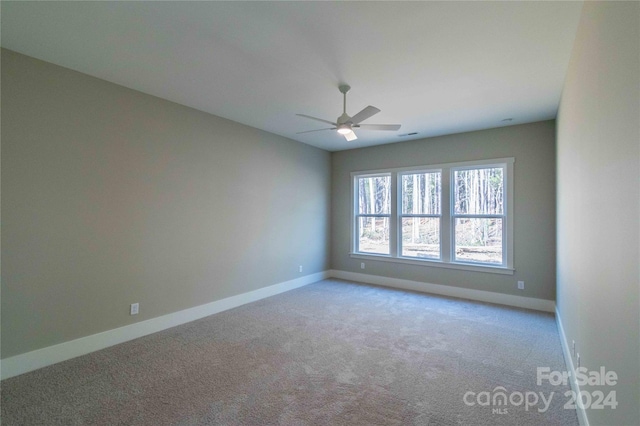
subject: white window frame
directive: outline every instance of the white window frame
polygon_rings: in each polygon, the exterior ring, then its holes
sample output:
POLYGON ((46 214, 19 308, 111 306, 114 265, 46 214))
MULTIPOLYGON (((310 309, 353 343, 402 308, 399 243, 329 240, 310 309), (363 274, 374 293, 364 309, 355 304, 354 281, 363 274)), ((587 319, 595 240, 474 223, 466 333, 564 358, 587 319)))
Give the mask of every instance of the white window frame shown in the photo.
MULTIPOLYGON (((359 235, 359 218, 389 218, 389 248, 390 254, 393 253, 392 248, 394 243, 392 218, 394 214, 394 205, 393 201, 391 203, 391 210, 389 214, 382 213, 364 214, 359 212, 358 199, 354 197, 359 187, 358 184, 358 179, 363 178, 384 177, 388 176, 391 177, 391 189, 393 186, 393 177, 391 172, 382 172, 378 173, 370 173, 358 174, 353 180, 354 184, 352 186, 353 211, 352 214, 353 220, 352 222, 353 230, 352 234, 359 235)), ((384 254, 359 252, 359 238, 356 237, 354 241, 353 251, 362 254, 377 256, 389 256, 384 254)), ((391 190, 390 199, 394 200, 394 192, 392 188, 391 190)))
POLYGON ((402 218, 419 218, 423 217, 428 218, 439 218, 440 234, 440 251, 438 259, 430 258, 425 258, 425 260, 442 260, 443 256, 442 233, 443 229, 442 224, 443 199, 440 200, 440 214, 404 214, 402 211, 402 176, 416 174, 439 173, 442 181, 442 170, 439 168, 429 168, 427 169, 423 169, 397 172, 397 211, 398 220, 396 228, 398 235, 397 239, 398 243, 397 253, 399 258, 405 259, 420 260, 420 258, 409 256, 403 256, 402 237, 402 226, 398 226, 402 223, 402 218))
POLYGON ((513 216, 514 208, 514 158, 486 159, 485 160, 385 169, 351 172, 351 240, 350 257, 355 258, 424 266, 512 275, 515 273, 514 264, 514 221, 513 216), (441 178, 440 245, 441 259, 406 257, 401 256, 401 229, 399 225, 401 218, 414 215, 402 215, 400 180, 399 176, 406 174, 435 172, 440 170, 441 178), (374 254, 358 252, 357 217, 357 182, 360 177, 380 176, 388 173, 391 177, 391 212, 389 216, 390 228, 389 238, 390 254, 374 254), (453 190, 451 184, 455 170, 486 168, 499 167, 503 168, 504 190, 503 198, 504 206, 502 215, 453 215, 453 190), (503 231, 502 242, 503 265, 455 260, 454 251, 455 240, 454 227, 456 217, 495 217, 503 219, 502 227, 503 231))

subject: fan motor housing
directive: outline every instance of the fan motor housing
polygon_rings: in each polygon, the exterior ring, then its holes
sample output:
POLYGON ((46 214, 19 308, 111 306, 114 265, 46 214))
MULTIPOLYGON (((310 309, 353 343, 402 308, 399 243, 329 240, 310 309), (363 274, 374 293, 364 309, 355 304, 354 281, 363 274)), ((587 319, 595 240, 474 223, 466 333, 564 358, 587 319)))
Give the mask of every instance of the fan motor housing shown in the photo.
POLYGON ((341 115, 341 116, 337 118, 336 122, 339 124, 350 124, 351 122, 351 118, 348 114, 347 116, 346 112, 341 115))

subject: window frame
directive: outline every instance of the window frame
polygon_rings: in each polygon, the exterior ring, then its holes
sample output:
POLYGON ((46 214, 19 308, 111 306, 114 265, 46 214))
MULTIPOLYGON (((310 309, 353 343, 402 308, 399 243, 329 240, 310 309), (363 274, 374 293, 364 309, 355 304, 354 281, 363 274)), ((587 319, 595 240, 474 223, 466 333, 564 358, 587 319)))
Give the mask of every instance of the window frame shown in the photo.
POLYGON ((511 275, 515 274, 514 261, 514 157, 416 166, 351 172, 350 258, 354 258, 423 266, 511 275), (469 217, 470 215, 455 215, 452 183, 455 170, 483 168, 493 167, 503 168, 503 189, 502 242, 503 264, 495 264, 455 260, 455 217, 469 217), (440 243, 440 259, 402 256, 402 230, 400 224, 403 217, 413 215, 402 215, 401 176, 407 174, 435 172, 440 171, 441 180, 440 243), (389 216, 389 254, 377 254, 358 252, 357 219, 357 186, 358 178, 385 175, 391 175, 391 212, 389 216))
POLYGON ((389 222, 389 253, 392 254, 392 243, 393 225, 391 219, 393 213, 393 206, 394 194, 392 189, 393 183, 392 173, 388 172, 384 172, 380 173, 374 173, 360 174, 353 179, 352 192, 353 196, 354 218, 352 225, 354 229, 352 233, 354 237, 353 247, 355 252, 366 255, 383 256, 387 256, 386 254, 380 253, 374 253, 360 252, 359 249, 360 240, 359 235, 360 228, 359 223, 360 218, 388 218, 389 222), (358 179, 365 178, 386 177, 386 176, 390 177, 390 213, 359 213, 359 198, 355 196, 355 191, 359 189, 358 179))
POLYGON ((466 166, 456 167, 452 167, 450 171, 451 180, 453 183, 456 171, 461 171, 487 169, 501 169, 503 173, 503 210, 502 214, 460 214, 456 213, 454 204, 455 200, 455 188, 452 187, 450 192, 451 212, 450 216, 452 223, 450 228, 451 232, 451 256, 452 262, 458 263, 469 264, 492 265, 500 267, 504 267, 507 263, 507 247, 505 243, 507 231, 504 226, 507 222, 506 188, 504 184, 507 178, 507 164, 503 163, 499 164, 489 164, 466 166), (493 219, 501 219, 503 224, 502 229, 501 243, 502 261, 499 265, 488 263, 472 261, 456 260, 456 225, 457 219, 493 219))
POLYGON ((402 181, 402 177, 406 175, 438 173, 440 173, 440 184, 442 189, 442 170, 439 168, 429 168, 425 169, 406 171, 401 171, 397 172, 397 213, 397 226, 396 226, 398 234, 397 241, 397 258, 408 259, 442 260, 443 256, 442 231, 443 231, 442 222, 442 213, 443 209, 442 204, 442 190, 441 188, 440 210, 440 214, 407 214, 403 213, 402 181), (439 237, 440 241, 439 248, 439 258, 420 258, 412 256, 407 256, 403 255, 402 226, 402 219, 407 218, 435 218, 439 219, 439 237))

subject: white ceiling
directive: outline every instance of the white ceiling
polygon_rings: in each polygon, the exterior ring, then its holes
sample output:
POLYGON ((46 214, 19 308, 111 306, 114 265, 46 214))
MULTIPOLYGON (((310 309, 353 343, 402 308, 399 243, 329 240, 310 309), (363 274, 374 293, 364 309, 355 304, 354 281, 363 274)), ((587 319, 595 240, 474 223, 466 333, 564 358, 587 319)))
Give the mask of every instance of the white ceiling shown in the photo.
POLYGON ((333 151, 555 118, 583 2, 160 2, 1 2, 1 41, 3 47, 270 132, 333 151), (337 87, 342 82, 352 86, 346 110, 351 116, 369 104, 383 111, 364 123, 401 123, 403 128, 396 132, 357 130, 359 139, 349 142, 332 130, 300 135, 295 133, 329 126, 294 115, 298 112, 334 121, 342 111, 342 99, 337 87), (399 136, 416 131, 416 136, 399 136))

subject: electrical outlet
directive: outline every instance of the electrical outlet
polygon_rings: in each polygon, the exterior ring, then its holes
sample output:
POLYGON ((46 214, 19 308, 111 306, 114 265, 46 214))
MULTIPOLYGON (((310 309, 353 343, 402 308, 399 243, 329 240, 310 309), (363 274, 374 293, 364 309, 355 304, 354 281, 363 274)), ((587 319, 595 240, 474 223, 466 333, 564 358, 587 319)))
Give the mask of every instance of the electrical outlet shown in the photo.
POLYGON ((363 261, 360 265, 361 270, 362 269, 365 269, 365 264, 363 261))
POLYGON ((576 369, 579 368, 580 368, 580 356, 578 352, 576 355, 576 369))
POLYGON ((134 303, 130 305, 130 315, 137 315, 139 312, 139 303, 134 303))
POLYGON ((299 265, 299 272, 303 272, 303 266, 301 265, 299 265))
POLYGON ((524 290, 524 281, 518 281, 517 283, 518 289, 523 290, 524 290))

